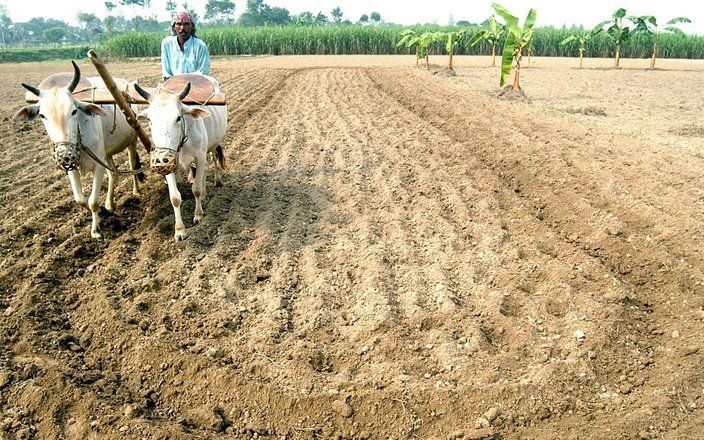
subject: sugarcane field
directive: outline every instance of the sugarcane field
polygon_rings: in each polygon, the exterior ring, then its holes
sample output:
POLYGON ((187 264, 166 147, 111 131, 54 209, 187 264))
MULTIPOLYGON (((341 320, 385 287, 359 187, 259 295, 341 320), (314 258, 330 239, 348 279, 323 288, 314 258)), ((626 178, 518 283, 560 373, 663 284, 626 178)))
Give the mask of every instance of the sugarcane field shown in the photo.
MULTIPOLYGON (((20 62, 0 61, 0 127, 6 135, 0 150, 0 439, 448 439, 696 439, 704 437, 704 99, 704 56, 666 57, 666 51, 635 57, 630 45, 604 56, 590 56, 576 38, 559 38, 574 49, 568 57, 528 53, 534 10, 514 33, 507 24, 509 44, 471 55, 463 50, 491 43, 490 30, 430 33, 417 30, 394 31, 395 54, 295 54, 279 47, 273 54, 218 54, 212 47, 205 72, 165 75, 159 55, 118 56, 99 45, 78 57, 20 62)), ((495 14, 510 24, 512 15, 495 3, 495 14)), ((603 38, 607 27, 589 37, 603 38)))

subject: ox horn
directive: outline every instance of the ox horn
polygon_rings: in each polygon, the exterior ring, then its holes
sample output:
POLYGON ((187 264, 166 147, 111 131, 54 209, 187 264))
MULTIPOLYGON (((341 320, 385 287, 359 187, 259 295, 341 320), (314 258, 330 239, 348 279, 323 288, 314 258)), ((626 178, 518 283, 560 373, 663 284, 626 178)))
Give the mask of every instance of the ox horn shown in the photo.
POLYGON ((151 95, 140 86, 136 83, 133 84, 133 85, 138 94, 143 97, 143 98, 149 102, 151 99, 151 95))
POLYGON ((178 96, 178 100, 182 100, 187 96, 190 91, 191 87, 191 83, 189 81, 184 88, 180 93, 178 96))
POLYGON ((40 91, 39 89, 24 83, 20 84, 26 89, 38 97, 40 96, 40 91))
POLYGON ((80 79, 81 74, 80 70, 75 62, 72 59, 72 63, 74 70, 74 74, 73 78, 71 82, 68 86, 67 88, 70 93, 73 93, 80 79))

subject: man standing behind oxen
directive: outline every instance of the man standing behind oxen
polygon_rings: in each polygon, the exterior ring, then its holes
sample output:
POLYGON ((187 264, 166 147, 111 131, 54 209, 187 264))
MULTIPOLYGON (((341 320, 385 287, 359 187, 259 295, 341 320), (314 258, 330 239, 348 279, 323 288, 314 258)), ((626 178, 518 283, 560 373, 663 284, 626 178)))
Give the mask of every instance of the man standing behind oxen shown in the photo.
POLYGON ((161 46, 161 59, 162 73, 164 80, 176 75, 199 72, 204 75, 209 75, 210 67, 210 58, 207 46, 201 39, 196 37, 196 26, 188 12, 184 10, 178 12, 172 21, 172 35, 163 39, 161 46))

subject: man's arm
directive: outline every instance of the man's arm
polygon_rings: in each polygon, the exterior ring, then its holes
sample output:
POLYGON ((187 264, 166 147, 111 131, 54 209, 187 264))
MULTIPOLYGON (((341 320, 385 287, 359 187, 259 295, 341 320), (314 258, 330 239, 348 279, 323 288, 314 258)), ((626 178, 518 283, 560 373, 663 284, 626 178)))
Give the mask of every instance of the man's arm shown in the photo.
POLYGON ((205 75, 209 75, 210 67, 210 58, 208 49, 206 44, 204 42, 200 48, 198 56, 198 63, 195 69, 205 75))
POLYGON ((162 76, 165 80, 173 75, 171 70, 170 53, 166 38, 164 39, 161 44, 161 57, 162 76))

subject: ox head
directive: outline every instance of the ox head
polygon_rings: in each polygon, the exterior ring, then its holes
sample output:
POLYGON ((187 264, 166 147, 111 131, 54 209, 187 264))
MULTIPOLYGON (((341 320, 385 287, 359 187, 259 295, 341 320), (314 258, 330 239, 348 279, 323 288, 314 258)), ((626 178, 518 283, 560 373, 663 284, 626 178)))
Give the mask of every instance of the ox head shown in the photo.
POLYGON ((152 152, 150 161, 152 168, 163 174, 167 174, 175 171, 177 163, 177 156, 180 149, 188 139, 188 128, 197 120, 211 115, 207 110, 197 107, 185 106, 182 101, 189 93, 192 84, 188 83, 178 95, 162 89, 153 95, 142 89, 138 84, 134 85, 135 89, 142 97, 148 101, 149 106, 137 115, 140 121, 148 121, 150 126, 152 141, 154 148, 152 152))
POLYGON ((205 118, 211 114, 207 110, 197 107, 191 107, 183 104, 182 101, 189 93, 192 84, 188 83, 178 95, 163 89, 152 95, 143 89, 137 84, 134 85, 135 89, 142 97, 148 101, 149 106, 137 115, 139 121, 148 121, 151 129, 152 142, 155 148, 178 150, 187 135, 186 131, 194 120, 205 118))
POLYGON ((39 98, 37 104, 29 105, 21 108, 13 116, 14 122, 35 120, 37 117, 41 119, 50 138, 54 144, 76 144, 78 135, 77 122, 77 114, 81 113, 92 116, 102 116, 106 114, 99 106, 81 102, 75 99, 72 94, 80 79, 80 70, 73 60, 74 75, 71 82, 66 88, 54 88, 47 90, 40 90, 32 86, 23 83, 21 85, 39 98))

